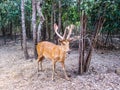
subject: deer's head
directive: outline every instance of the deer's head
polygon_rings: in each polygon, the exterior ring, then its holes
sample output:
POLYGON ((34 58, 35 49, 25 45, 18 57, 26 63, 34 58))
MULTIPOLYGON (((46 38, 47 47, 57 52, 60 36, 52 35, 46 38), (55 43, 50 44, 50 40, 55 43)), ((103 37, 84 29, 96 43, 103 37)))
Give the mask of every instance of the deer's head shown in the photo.
POLYGON ((59 38, 58 42, 59 42, 62 47, 63 47, 66 52, 69 52, 70 51, 69 44, 71 40, 70 37, 71 34, 73 29, 74 29, 74 25, 70 25, 65 28, 65 31, 63 36, 61 36, 58 32, 58 28, 57 24, 54 24, 54 30, 57 35, 59 38), (68 35, 66 37, 66 33, 68 30, 68 35))

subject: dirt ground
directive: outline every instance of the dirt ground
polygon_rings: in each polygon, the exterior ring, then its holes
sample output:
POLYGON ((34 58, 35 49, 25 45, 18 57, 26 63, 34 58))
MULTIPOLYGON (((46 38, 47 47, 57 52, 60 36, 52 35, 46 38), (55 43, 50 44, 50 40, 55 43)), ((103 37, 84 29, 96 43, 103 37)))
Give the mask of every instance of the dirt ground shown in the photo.
POLYGON ((33 57, 32 44, 30 43, 28 43, 28 48, 29 54, 31 58, 29 60, 25 60, 23 54, 23 52, 19 43, 17 44, 13 44, 2 46, 0 46, 0 90, 120 90, 120 75, 116 74, 115 71, 118 68, 120 68, 120 51, 104 51, 103 50, 104 54, 100 53, 103 51, 97 50, 96 52, 96 49, 93 53, 91 64, 88 72, 81 76, 79 75, 77 75, 78 67, 78 52, 77 50, 73 50, 68 56, 65 63, 66 67, 67 73, 70 77, 70 81, 68 81, 65 79, 63 71, 60 64, 58 63, 57 62, 56 70, 59 76, 55 75, 55 81, 53 81, 51 80, 52 72, 52 64, 50 61, 46 60, 43 61, 43 67, 44 71, 40 72, 39 73, 39 77, 37 74, 37 65, 36 61, 33 57))

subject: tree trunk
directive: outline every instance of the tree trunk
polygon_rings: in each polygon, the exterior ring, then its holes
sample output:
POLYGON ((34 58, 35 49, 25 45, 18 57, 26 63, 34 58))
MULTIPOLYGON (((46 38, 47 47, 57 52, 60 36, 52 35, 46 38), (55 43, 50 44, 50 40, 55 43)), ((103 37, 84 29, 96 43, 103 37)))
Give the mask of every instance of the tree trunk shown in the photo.
POLYGON ((22 30, 21 29, 20 34, 21 46, 22 51, 23 49, 23 41, 22 34, 22 30))
POLYGON ((42 26, 43 29, 40 31, 42 31, 41 35, 42 33, 42 39, 40 40, 45 41, 46 39, 46 27, 44 22, 42 26))
POLYGON ((105 21, 105 20, 101 15, 96 22, 95 25, 95 32, 94 32, 92 44, 94 48, 96 45, 97 40, 99 33, 100 35, 100 30, 101 30, 105 21))
POLYGON ((79 67, 78 72, 79 74, 83 74, 84 71, 85 73, 85 67, 86 69, 85 65, 86 67, 86 61, 88 60, 85 60, 85 51, 86 47, 85 46, 87 45, 85 45, 86 31, 87 22, 87 18, 84 11, 82 11, 81 21, 80 19, 81 23, 80 27, 81 25, 80 30, 81 30, 80 33, 80 37, 79 50, 80 55, 79 56, 79 67))
POLYGON ((42 1, 38 1, 37 4, 37 10, 40 20, 38 27, 37 36, 37 42, 41 41, 40 40, 41 34, 41 28, 44 21, 45 20, 43 15, 42 12, 41 7, 42 9, 42 1))
POLYGON ((87 38, 89 46, 89 49, 87 54, 86 55, 85 62, 84 66, 85 64, 84 68, 84 72, 87 72, 89 68, 91 60, 93 48, 92 45, 92 43, 89 38, 87 38))
POLYGON ((29 55, 28 57, 27 45, 26 40, 26 36, 25 23, 25 15, 24 17, 25 13, 24 6, 25 5, 24 0, 21 0, 21 11, 22 17, 21 15, 22 25, 22 31, 23 41, 23 45, 24 55, 25 59, 28 59, 29 55))
POLYGON ((59 15, 58 28, 59 33, 61 29, 61 0, 59 0, 59 15))
POLYGON ((27 25, 26 30, 27 38, 31 38, 31 30, 30 26, 31 26, 29 21, 27 21, 27 25))
POLYGON ((84 58, 84 39, 83 41, 84 33, 84 12, 82 12, 81 21, 80 19, 81 23, 80 28, 81 32, 80 30, 80 36, 79 49, 79 55, 80 53, 79 58, 79 64, 78 73, 81 74, 85 71, 83 70, 84 64, 83 66, 84 58))
MULTIPOLYGON (((56 5, 55 0, 54 1, 53 5, 54 5, 53 13, 54 19, 54 23, 58 24, 56 21, 56 5)), ((58 39, 59 37, 55 34, 57 33, 53 32, 54 34, 53 35, 54 43, 57 44, 58 44, 58 39)))
POLYGON ((56 23, 56 15, 55 4, 54 6, 54 12, 53 10, 54 18, 54 23, 56 23))
POLYGON ((1 31, 2 29, 2 34, 4 38, 4 44, 6 44, 6 30, 3 26, 2 28, 1 31))
POLYGON ((49 36, 48 25, 48 19, 46 15, 45 14, 45 19, 46 31, 46 40, 49 40, 49 36))
POLYGON ((9 29, 10 31, 9 34, 12 41, 13 38, 13 30, 12 32, 13 27, 12 20, 9 25, 10 25, 9 29))
POLYGON ((52 2, 51 14, 51 32, 50 33, 51 37, 50 37, 53 41, 53 30, 54 32, 53 27, 53 19, 54 21, 53 12, 54 6, 52 2))
POLYGON ((86 14, 85 16, 85 12, 82 12, 82 16, 80 22, 81 23, 80 27, 81 25, 80 30, 80 35, 79 50, 79 65, 78 72, 79 74, 83 74, 83 73, 88 71, 90 64, 92 54, 93 48, 94 46, 95 48, 97 40, 99 33, 100 35, 100 30, 101 30, 105 21, 106 20, 102 17, 98 17, 100 18, 96 21, 95 26, 95 30, 94 34, 92 38, 92 41, 91 41, 86 33, 87 19, 86 14), (89 40, 87 41, 89 45, 88 47, 90 48, 87 50, 86 50, 87 54, 85 54, 85 50, 86 48, 85 45, 86 47, 85 40, 85 39, 89 40))
POLYGON ((37 37, 36 24, 36 0, 32 0, 32 23, 33 37, 33 44, 34 56, 35 60, 37 57, 36 47, 37 41, 37 37))

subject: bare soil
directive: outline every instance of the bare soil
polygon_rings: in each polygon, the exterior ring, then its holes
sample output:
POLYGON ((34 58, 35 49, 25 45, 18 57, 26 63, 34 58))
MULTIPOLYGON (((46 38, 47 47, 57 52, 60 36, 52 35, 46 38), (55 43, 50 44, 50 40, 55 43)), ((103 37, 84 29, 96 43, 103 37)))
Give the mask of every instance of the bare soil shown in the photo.
POLYGON ((70 78, 70 82, 65 79, 63 71, 60 63, 57 63, 56 68, 58 75, 55 75, 55 81, 52 81, 51 77, 52 75, 52 65, 51 61, 47 60, 44 60, 43 63, 43 69, 44 69, 41 73, 40 71, 38 76, 37 71, 37 64, 35 59, 31 57, 33 56, 32 46, 32 43, 28 43, 28 49, 30 57, 30 59, 26 60, 24 58, 23 52, 19 43, 17 44, 13 44, 2 46, 0 46, 0 90, 120 90, 120 75, 116 74, 115 71, 116 69, 120 68, 120 51, 108 51, 94 50, 90 67, 88 72, 82 75, 78 75, 77 73, 78 69, 78 59, 79 55, 77 50, 74 50, 67 56, 65 64, 66 66, 67 74, 68 74, 70 78))

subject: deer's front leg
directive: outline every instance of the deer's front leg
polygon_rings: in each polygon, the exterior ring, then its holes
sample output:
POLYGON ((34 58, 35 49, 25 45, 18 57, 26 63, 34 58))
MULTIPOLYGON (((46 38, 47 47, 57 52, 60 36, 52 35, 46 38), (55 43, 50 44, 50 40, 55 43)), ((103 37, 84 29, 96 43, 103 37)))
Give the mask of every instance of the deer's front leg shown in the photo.
POLYGON ((61 62, 64 73, 66 79, 69 80, 70 80, 66 72, 64 62, 61 62))
POLYGON ((52 61, 53 65, 52 66, 53 70, 52 75, 52 79, 54 82, 54 78, 55 70, 55 61, 53 59, 53 63, 52 61))

